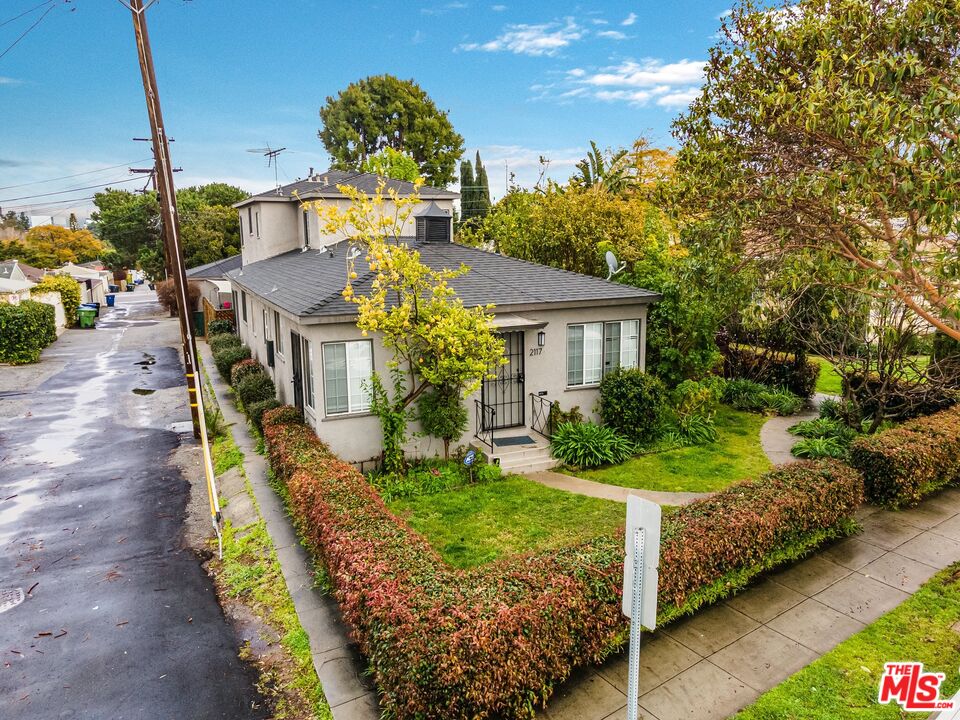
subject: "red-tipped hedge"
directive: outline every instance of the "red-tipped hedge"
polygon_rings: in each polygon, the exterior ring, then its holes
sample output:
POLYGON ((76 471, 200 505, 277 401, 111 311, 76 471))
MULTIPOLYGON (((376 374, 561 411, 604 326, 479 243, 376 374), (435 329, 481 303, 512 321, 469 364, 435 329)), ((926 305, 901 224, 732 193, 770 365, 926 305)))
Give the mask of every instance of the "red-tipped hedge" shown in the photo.
POLYGON ((873 502, 893 507, 915 504, 926 495, 954 482, 960 482, 960 407, 955 407, 944 411, 910 421, 886 431, 856 439, 851 445, 850 463, 864 474, 866 496, 873 502))
MULTIPOLYGON (((625 641, 627 626, 620 612, 622 573, 622 534, 558 550, 519 556, 464 572, 447 566, 422 537, 390 512, 357 470, 333 456, 322 442, 286 407, 266 412, 263 421, 271 465, 288 490, 292 514, 312 551, 323 561, 344 617, 373 671, 386 713, 399 718, 527 718, 578 665, 598 661, 625 641)), ((764 568, 765 553, 781 550, 780 563, 797 555, 789 550, 801 540, 837 534, 860 500, 862 489, 858 474, 837 464, 813 465, 805 462, 691 505, 665 520, 660 598, 673 617, 696 590, 719 584, 727 594, 764 568), (731 585, 722 581, 732 573, 740 573, 731 585)))

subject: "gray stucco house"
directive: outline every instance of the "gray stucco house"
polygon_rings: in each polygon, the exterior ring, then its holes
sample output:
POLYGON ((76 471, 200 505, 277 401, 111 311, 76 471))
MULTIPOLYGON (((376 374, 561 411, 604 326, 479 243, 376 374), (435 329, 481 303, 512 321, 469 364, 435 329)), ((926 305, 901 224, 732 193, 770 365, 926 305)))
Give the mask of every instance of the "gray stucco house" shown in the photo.
MULTIPOLYGON (((495 304, 495 325, 504 338, 507 362, 467 400, 471 423, 460 444, 475 444, 510 470, 536 470, 553 466, 545 439, 537 431, 543 428, 548 404, 557 400, 564 411, 578 405, 587 417, 592 416, 602 373, 619 366, 644 368, 647 309, 660 295, 648 291, 451 243, 454 192, 421 187, 419 204, 403 233, 403 241, 418 249, 424 262, 434 268, 468 266, 471 271, 450 283, 467 306, 495 304)), ((355 324, 356 308, 341 297, 347 270, 348 239, 322 235, 312 212, 304 213, 299 199, 345 202, 335 185, 350 184, 372 193, 378 178, 368 174, 330 172, 249 198, 237 204, 243 228, 242 267, 230 272, 240 336, 273 377, 282 401, 298 406, 319 435, 342 458, 359 464, 377 458, 381 452, 379 420, 369 412, 370 400, 365 384, 374 370, 386 378, 389 355, 376 336, 363 337, 355 324)), ((442 454, 441 441, 416 435, 413 426, 407 450, 416 455, 442 454)), ((401 196, 414 192, 411 183, 388 181, 401 196)), ((353 285, 361 295, 370 283, 362 275, 353 285)))

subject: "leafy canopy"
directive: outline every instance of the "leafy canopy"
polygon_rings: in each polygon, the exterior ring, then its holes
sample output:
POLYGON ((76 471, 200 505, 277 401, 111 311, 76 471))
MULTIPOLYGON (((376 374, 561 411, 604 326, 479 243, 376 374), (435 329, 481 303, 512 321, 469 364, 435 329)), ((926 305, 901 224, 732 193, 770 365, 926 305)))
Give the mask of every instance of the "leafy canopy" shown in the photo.
POLYGON ((387 146, 374 155, 369 156, 363 161, 360 170, 384 177, 411 182, 415 181, 420 176, 418 164, 411 156, 403 152, 387 146))
POLYGON ((79 263, 87 262, 99 258, 105 251, 107 247, 88 230, 74 230, 54 225, 43 225, 30 228, 22 240, 12 240, 0 244, 0 259, 17 259, 27 264, 43 268, 56 268, 68 262, 79 263))
POLYGON ((804 250, 824 251, 862 270, 872 279, 870 291, 905 305, 946 334, 960 339, 960 261, 957 236, 960 214, 960 8, 954 0, 806 0, 771 11, 744 0, 724 24, 724 38, 711 52, 702 93, 674 126, 674 134, 682 142, 677 168, 688 213, 710 214, 742 228, 746 255, 777 257, 804 250))
POLYGON ((384 74, 365 78, 351 84, 335 97, 328 96, 319 114, 324 127, 317 134, 332 157, 334 169, 360 169, 369 158, 387 147, 408 154, 416 161, 419 171, 429 185, 443 187, 453 182, 456 163, 463 151, 463 138, 454 129, 446 113, 439 110, 434 102, 420 86, 410 79, 406 81, 384 74))

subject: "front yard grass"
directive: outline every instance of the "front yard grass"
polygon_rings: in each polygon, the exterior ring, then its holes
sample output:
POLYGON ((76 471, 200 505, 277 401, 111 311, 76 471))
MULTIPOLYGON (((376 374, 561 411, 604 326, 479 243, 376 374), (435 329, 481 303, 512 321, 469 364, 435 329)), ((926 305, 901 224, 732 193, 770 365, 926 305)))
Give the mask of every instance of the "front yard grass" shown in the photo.
POLYGON ((818 393, 835 396, 842 396, 842 378, 830 361, 822 357, 816 356, 811 356, 811 359, 820 365, 820 372, 816 383, 815 390, 818 393))
POLYGON ((563 546, 605 534, 612 534, 625 523, 625 504, 587 497, 549 488, 520 476, 508 476, 499 480, 472 485, 432 495, 398 499, 389 503, 388 507, 424 536, 448 563, 458 568, 469 568, 513 554, 563 546))
POLYGON ((924 671, 946 673, 946 680, 941 689, 941 699, 948 699, 960 686, 960 679, 955 670, 960 664, 960 639, 952 626, 960 620, 960 562, 935 576, 914 595, 896 608, 759 698, 756 702, 735 716, 735 720, 770 720, 786 718, 793 720, 832 718, 856 718, 860 720, 898 719, 906 716, 897 704, 879 705, 877 701, 880 677, 885 662, 916 661, 924 663, 924 671))
POLYGON ((715 420, 719 436, 715 443, 681 448, 638 456, 618 465, 592 470, 571 471, 577 476, 601 483, 650 490, 676 492, 714 492, 746 478, 756 477, 772 466, 760 446, 760 429, 768 417, 757 414, 739 411, 722 404, 718 409, 715 420))

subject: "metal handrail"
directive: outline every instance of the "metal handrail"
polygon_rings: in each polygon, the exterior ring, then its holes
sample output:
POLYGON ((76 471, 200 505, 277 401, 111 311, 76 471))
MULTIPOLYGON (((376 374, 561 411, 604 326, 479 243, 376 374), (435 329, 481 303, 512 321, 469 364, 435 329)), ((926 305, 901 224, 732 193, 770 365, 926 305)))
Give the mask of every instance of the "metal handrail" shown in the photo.
POLYGON ((530 428, 549 440, 552 436, 554 431, 552 420, 552 402, 545 397, 534 393, 530 393, 531 403, 531 421, 530 428))
POLYGON ((496 414, 496 409, 492 406, 485 404, 479 399, 475 399, 475 425, 476 429, 475 436, 479 441, 487 445, 492 451, 494 448, 494 425, 496 414))

